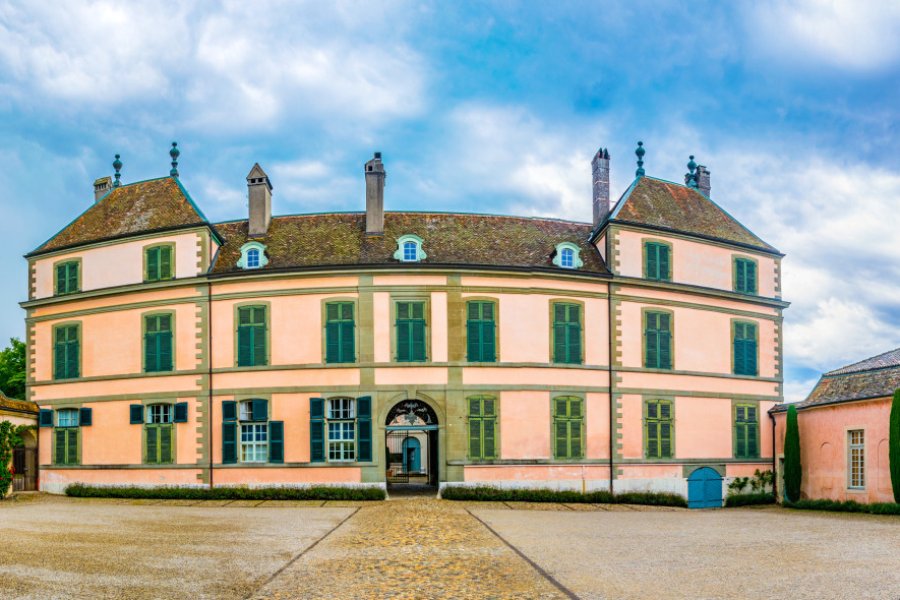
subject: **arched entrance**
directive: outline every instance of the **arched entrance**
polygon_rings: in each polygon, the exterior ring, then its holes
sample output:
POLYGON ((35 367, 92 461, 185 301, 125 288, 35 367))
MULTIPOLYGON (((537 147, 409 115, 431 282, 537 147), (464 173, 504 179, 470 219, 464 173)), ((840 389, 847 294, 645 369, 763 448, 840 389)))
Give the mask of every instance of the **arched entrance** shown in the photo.
POLYGON ((688 508, 721 508, 723 497, 722 483, 723 479, 719 473, 710 467, 701 467, 692 472, 688 479, 688 508))
POLYGON ((386 481, 389 486, 436 486, 438 479, 438 419, 433 409, 423 401, 410 399, 399 402, 388 413, 385 423, 385 431, 386 481))

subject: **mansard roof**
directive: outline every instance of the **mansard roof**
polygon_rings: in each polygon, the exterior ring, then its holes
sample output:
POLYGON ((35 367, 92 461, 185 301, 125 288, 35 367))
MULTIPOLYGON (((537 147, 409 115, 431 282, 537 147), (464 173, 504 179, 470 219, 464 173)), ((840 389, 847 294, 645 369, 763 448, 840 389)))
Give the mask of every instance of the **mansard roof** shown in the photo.
POLYGON ((206 218, 177 179, 172 176, 129 184, 115 188, 98 201, 46 242, 29 254, 29 256, 66 248, 132 235, 199 225, 208 225, 206 218))
MULTIPOLYGON (((265 244, 269 263, 260 270, 362 266, 399 266, 398 261, 392 257, 397 249, 397 239, 406 234, 414 234, 423 239, 422 247, 428 258, 416 263, 416 267, 445 266, 490 267, 509 269, 564 271, 551 263, 557 243, 570 242, 578 246, 584 265, 571 273, 607 276, 608 271, 596 248, 589 243, 590 224, 552 219, 453 213, 385 212, 384 236, 367 236, 365 230, 365 213, 354 212, 273 217, 266 237, 254 239, 265 244)), ((242 220, 216 224, 216 228, 225 240, 212 267, 212 273, 223 274, 241 271, 236 265, 240 257, 240 247, 248 241, 248 221, 242 220)))
MULTIPOLYGON (((806 399, 795 406, 799 409, 859 400, 871 399, 892 396, 895 390, 900 388, 900 348, 825 373, 806 399)), ((780 405, 777 410, 786 410, 786 405, 780 405)))
POLYGON ((610 222, 645 226, 738 244, 769 253, 779 253, 776 249, 755 235, 709 198, 693 188, 647 176, 637 178, 615 206, 610 216, 610 222))

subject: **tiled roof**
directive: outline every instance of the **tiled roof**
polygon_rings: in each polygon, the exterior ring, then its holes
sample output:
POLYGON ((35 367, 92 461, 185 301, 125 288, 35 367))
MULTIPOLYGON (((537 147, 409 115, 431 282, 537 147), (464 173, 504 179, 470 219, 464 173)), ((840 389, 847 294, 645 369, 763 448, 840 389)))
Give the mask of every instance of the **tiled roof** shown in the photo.
POLYGON ((37 254, 63 248, 135 234, 181 227, 206 224, 206 219, 177 180, 173 176, 120 186, 114 189, 32 253, 37 254))
POLYGON ((24 412, 37 414, 39 410, 37 404, 29 401, 14 399, 8 397, 0 391, 0 410, 7 409, 18 412, 24 412))
MULTIPOLYGON (((427 257, 421 265, 456 265, 525 268, 564 271, 552 264, 552 255, 558 242, 571 242, 578 245, 584 266, 576 272, 604 275, 608 272, 597 250, 587 241, 591 228, 590 224, 548 219, 466 214, 386 212, 383 236, 366 236, 364 213, 343 213, 273 217, 267 236, 258 240, 266 244, 269 263, 264 269, 341 266, 350 265, 397 265, 398 261, 393 258, 398 238, 405 234, 414 234, 423 239, 422 248, 427 257)), ((239 271, 235 264, 240 257, 240 248, 247 240, 247 220, 216 224, 216 228, 225 240, 213 267, 213 274, 239 271)))
MULTIPOLYGON (((824 374, 806 399, 796 405, 798 409, 858 400, 892 396, 895 390, 900 388, 900 348, 838 369, 824 374)), ((787 405, 781 405, 777 410, 785 410, 787 405)))
POLYGON ((611 221, 651 226, 750 246, 769 252, 778 252, 775 248, 764 242, 711 200, 693 188, 649 177, 643 176, 638 179, 620 200, 611 214, 611 221))

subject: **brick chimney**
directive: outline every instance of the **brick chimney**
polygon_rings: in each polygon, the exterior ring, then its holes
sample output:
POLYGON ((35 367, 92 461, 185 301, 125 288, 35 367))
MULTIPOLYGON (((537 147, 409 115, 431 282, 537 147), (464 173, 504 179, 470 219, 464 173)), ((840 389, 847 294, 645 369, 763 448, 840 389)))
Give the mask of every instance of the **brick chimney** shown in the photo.
POLYGON ((610 160, 608 149, 600 148, 595 155, 592 161, 593 201, 593 224, 594 228, 598 227, 606 218, 609 212, 610 204, 610 191, 609 184, 610 160))
POLYGON ((706 196, 710 197, 711 188, 710 173, 706 167, 698 164, 696 178, 697 176, 697 187, 700 192, 706 196))
POLYGON ((384 190, 386 174, 381 158, 381 152, 374 152, 374 158, 365 163, 366 201, 366 234, 372 236, 384 235, 384 190))
POLYGON ((249 206, 249 237, 262 237, 266 235, 271 221, 271 196, 272 188, 268 176, 256 162, 247 177, 249 206))
POLYGON ((107 177, 98 178, 94 183, 94 194, 95 202, 99 201, 104 196, 112 189, 112 177, 106 176, 107 177))

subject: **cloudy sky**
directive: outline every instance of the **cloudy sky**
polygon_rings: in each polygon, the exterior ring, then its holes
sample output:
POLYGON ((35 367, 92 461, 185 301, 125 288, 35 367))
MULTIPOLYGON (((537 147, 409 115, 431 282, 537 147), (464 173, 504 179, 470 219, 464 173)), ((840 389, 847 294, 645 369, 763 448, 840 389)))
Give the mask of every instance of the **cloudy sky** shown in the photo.
POLYGON ((633 178, 635 141, 644 140, 648 175, 680 181, 690 153, 712 170, 712 198, 784 253, 784 297, 794 304, 786 313, 786 394, 790 400, 804 397, 820 372, 900 346, 900 129, 900 4, 895 2, 824 0, 721 2, 340 2, 125 3, 104 1, 52 3, 17 1, 0 3, 0 227, 9 258, 0 265, 8 285, 0 287, 0 336, 23 336, 23 313, 16 304, 26 297, 26 262, 20 258, 91 204, 93 179, 110 173, 113 154, 122 154, 124 182, 166 175, 170 141, 180 142, 182 181, 211 220, 227 220, 245 215, 245 175, 258 160, 273 179, 276 214, 363 208, 362 165, 375 149, 383 152, 388 172, 387 209, 459 210, 551 216, 588 221, 591 214, 590 158, 599 145, 611 149, 613 195, 621 193, 633 178))

